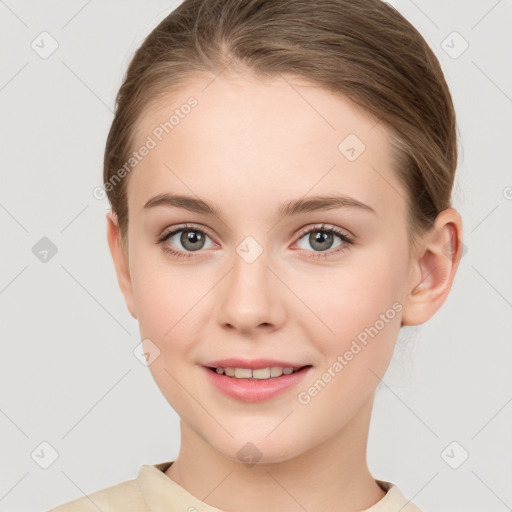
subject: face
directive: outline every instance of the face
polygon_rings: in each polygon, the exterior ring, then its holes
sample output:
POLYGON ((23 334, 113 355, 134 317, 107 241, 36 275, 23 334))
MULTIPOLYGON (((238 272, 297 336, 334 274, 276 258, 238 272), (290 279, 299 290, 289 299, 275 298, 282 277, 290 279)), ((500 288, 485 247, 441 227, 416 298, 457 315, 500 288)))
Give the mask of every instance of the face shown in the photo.
POLYGON ((149 366, 155 381, 184 424, 227 458, 238 459, 238 451, 249 441, 259 450, 262 462, 284 461, 311 449, 352 424, 362 406, 371 399, 390 361, 401 322, 401 308, 409 290, 411 271, 407 239, 405 191, 394 175, 389 137, 384 127, 345 99, 294 77, 263 81, 250 76, 222 75, 212 81, 212 77, 198 77, 178 93, 171 94, 143 117, 136 130, 136 146, 152 146, 130 174, 127 188, 129 215, 128 244, 129 284, 123 289, 131 314, 139 320, 141 339, 151 339, 150 352, 157 356, 149 366), (290 387, 266 399, 249 401, 228 395, 216 387, 203 365, 213 361, 233 357, 250 360, 267 357, 309 367, 290 387), (292 202, 322 197, 339 198, 343 196, 356 203, 319 208, 287 208, 292 202), (150 200, 164 194, 190 197, 218 208, 215 214, 183 207, 193 203, 150 200), (167 134, 162 126, 178 108, 179 112, 167 134), (192 96, 198 103, 191 108, 182 108, 192 96))

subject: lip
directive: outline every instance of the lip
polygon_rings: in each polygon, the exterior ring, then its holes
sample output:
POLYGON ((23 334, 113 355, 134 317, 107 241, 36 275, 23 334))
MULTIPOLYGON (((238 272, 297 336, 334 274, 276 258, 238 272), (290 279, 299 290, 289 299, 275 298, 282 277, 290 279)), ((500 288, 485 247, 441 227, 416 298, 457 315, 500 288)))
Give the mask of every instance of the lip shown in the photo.
MULTIPOLYGON (((312 370, 313 366, 309 365, 294 373, 288 375, 267 379, 258 379, 250 378, 239 379, 216 373, 206 366, 202 367, 203 371, 207 373, 207 377, 214 386, 225 395, 243 402, 252 403, 269 400, 277 395, 293 388, 312 370)), ((273 364, 259 367, 264 368, 270 366, 282 366, 282 364, 273 364)), ((235 367, 244 367, 239 361, 235 367)), ((253 364, 264 364, 262 363, 255 363, 253 360, 253 364)), ((223 366, 221 363, 216 366, 223 366)))
POLYGON ((261 369, 269 367, 292 367, 294 370, 308 365, 307 363, 303 364, 299 363, 288 362, 281 360, 268 359, 262 358, 250 360, 246 360, 238 358, 229 358, 227 359, 219 360, 206 363, 202 366, 209 367, 215 367, 213 368, 221 367, 225 368, 227 367, 251 369, 261 369))

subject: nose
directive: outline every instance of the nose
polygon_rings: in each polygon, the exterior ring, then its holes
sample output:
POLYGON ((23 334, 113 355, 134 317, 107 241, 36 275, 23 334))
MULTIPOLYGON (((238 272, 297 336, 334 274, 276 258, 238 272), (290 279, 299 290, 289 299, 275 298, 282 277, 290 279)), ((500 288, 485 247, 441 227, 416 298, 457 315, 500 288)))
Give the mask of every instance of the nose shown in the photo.
POLYGON ((225 328, 235 329, 241 333, 249 334, 256 329, 266 329, 268 333, 280 328, 285 320, 285 294, 286 288, 276 276, 276 271, 270 268, 265 251, 253 261, 245 259, 236 252, 233 258, 233 265, 219 288, 217 315, 219 323, 225 328))

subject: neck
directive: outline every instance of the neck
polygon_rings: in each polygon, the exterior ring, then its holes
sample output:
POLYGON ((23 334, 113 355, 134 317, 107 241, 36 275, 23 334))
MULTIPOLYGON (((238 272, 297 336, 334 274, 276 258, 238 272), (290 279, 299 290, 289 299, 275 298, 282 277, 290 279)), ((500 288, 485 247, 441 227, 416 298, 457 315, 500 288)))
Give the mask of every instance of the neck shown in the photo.
POLYGON ((347 425, 333 436, 323 441, 306 452, 284 461, 247 466, 224 456, 213 448, 185 424, 181 422, 181 444, 179 456, 164 474, 210 506, 223 510, 235 510, 239 512, 281 512, 285 510, 322 510, 326 512, 353 512, 367 509, 382 499, 386 493, 377 483, 368 470, 366 459, 366 449, 370 419, 373 403, 373 394, 347 425))

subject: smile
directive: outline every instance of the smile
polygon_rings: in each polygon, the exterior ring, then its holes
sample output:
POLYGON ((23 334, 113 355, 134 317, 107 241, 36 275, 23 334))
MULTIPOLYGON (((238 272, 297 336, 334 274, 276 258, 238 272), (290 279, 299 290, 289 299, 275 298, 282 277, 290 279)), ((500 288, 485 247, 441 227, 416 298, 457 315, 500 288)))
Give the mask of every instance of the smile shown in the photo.
POLYGON ((202 367, 205 372, 210 383, 223 394, 242 402, 253 403, 268 400, 297 386, 308 373, 310 373, 313 367, 309 365, 294 370, 289 368, 273 367, 257 369, 252 370, 243 368, 202 367))

